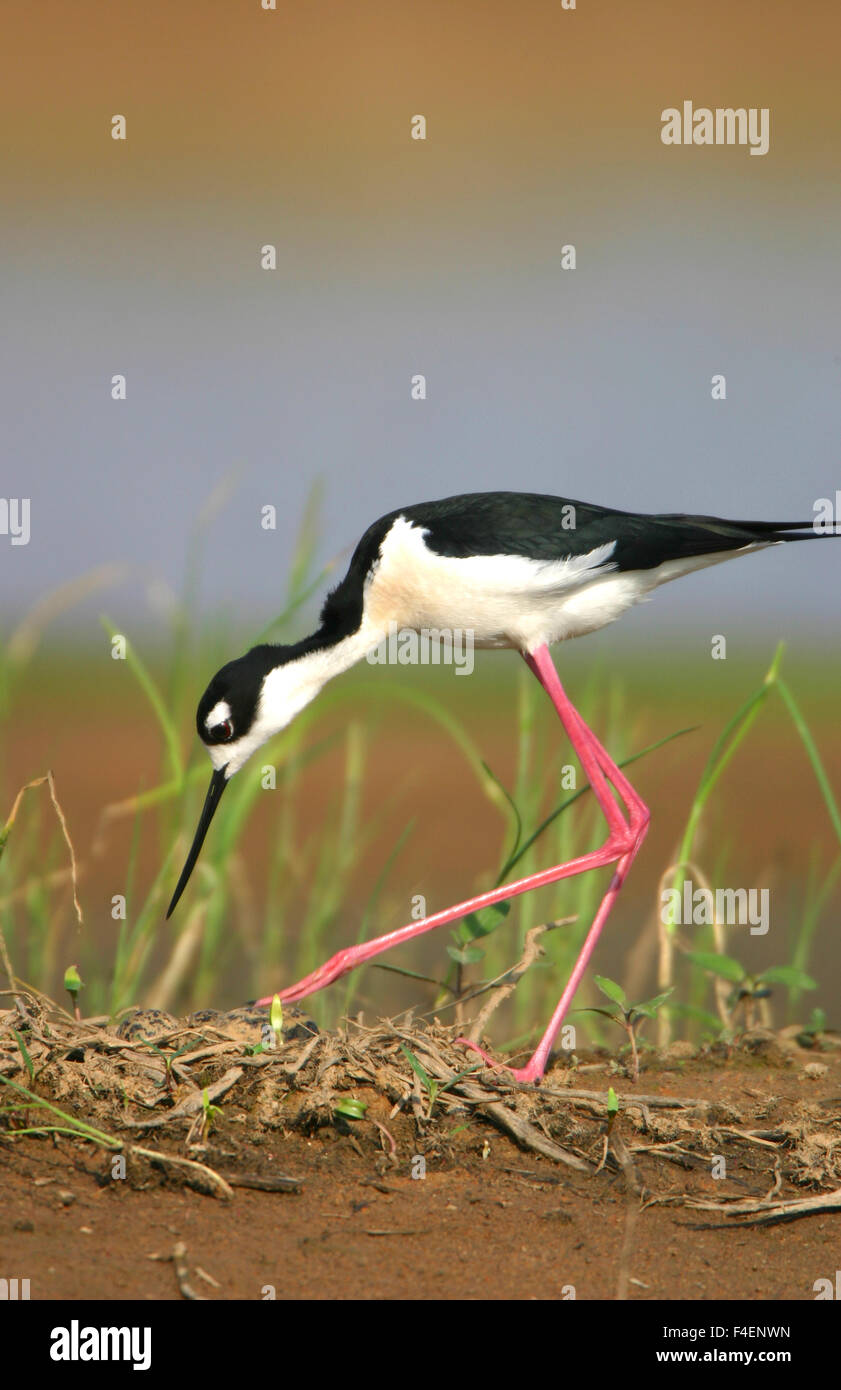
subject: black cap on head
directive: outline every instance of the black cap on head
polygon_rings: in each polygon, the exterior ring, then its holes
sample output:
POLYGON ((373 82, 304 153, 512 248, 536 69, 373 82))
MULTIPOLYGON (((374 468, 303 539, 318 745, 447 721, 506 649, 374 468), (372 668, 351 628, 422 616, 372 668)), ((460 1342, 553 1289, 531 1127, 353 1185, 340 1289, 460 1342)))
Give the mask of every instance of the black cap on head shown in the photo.
POLYGON ((253 723, 257 710, 264 676, 277 662, 277 648, 256 647, 244 656, 226 664, 213 677, 199 702, 196 717, 197 732, 204 743, 209 746, 239 738, 246 733, 253 723), (209 729, 207 723, 208 718, 218 706, 227 706, 227 713, 223 712, 209 729), (229 731, 223 727, 226 723, 230 726, 229 731))

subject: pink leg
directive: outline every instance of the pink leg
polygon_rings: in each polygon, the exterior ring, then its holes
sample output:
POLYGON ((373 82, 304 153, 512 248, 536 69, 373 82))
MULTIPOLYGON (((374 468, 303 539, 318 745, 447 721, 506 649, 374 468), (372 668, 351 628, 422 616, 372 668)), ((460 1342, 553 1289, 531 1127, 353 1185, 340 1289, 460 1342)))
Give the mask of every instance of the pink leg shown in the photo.
POLYGON ((574 745, 579 746, 568 729, 568 719, 574 719, 580 732, 579 736, 593 750, 601 769, 618 792, 628 812, 631 830, 646 828, 651 815, 645 803, 580 716, 563 690, 555 668, 547 649, 542 648, 545 658, 538 651, 534 655, 523 653, 523 658, 530 669, 550 696, 574 745))
MULTIPOLYGON (((647 831, 650 815, 648 808, 612 760, 566 696, 547 648, 543 647, 525 658, 526 662, 547 691, 586 770, 587 766, 583 753, 584 748, 599 760, 600 772, 606 774, 624 800, 629 816, 625 851, 618 858, 616 869, 579 954, 569 980, 535 1053, 524 1068, 510 1070, 517 1080, 529 1082, 542 1078, 555 1039, 591 957, 605 923, 647 831)), ((459 1040, 493 1065, 498 1065, 479 1047, 465 1039, 459 1040)), ((599 789, 594 782, 594 791, 599 795, 599 789)), ((607 811, 600 795, 603 810, 607 811)))
MULTIPOLYGON (((549 694, 592 787, 609 826, 608 839, 600 849, 480 895, 368 942, 341 950, 317 970, 279 994, 284 1001, 299 1000, 336 981, 351 970, 391 948, 490 905, 614 862, 618 867, 586 939, 567 986, 545 1034, 527 1067, 513 1073, 520 1080, 535 1080, 543 1074, 553 1042, 615 898, 644 836, 649 816, 647 808, 584 723, 565 694, 546 646, 541 647, 531 654, 524 654, 526 662, 549 694), (623 816, 607 784, 605 772, 627 805, 628 819, 623 816)), ((272 995, 258 1001, 262 1005, 270 1004, 272 995)))

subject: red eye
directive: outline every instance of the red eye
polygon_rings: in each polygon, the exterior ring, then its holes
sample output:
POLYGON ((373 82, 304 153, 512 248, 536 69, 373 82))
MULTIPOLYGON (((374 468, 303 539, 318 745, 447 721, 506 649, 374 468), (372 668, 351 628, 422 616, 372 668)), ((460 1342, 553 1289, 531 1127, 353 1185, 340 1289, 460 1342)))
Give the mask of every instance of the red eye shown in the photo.
POLYGON ((210 734, 215 742, 227 742, 233 735, 233 726, 230 720, 224 720, 219 724, 212 727, 210 734))

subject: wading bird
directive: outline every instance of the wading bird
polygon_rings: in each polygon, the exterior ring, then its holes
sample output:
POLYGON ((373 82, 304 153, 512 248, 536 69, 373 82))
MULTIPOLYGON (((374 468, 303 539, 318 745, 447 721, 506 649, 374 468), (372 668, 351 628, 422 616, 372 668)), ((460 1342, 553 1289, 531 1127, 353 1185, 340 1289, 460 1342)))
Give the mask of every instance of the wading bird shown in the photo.
POLYGON ((556 1036, 648 826, 650 811, 570 702, 548 651, 552 644, 592 632, 613 621, 663 583, 698 569, 775 544, 840 533, 808 523, 737 522, 703 515, 631 513, 549 496, 514 492, 463 494, 394 511, 375 522, 361 538, 342 582, 326 597, 317 632, 293 645, 260 645, 223 667, 211 681, 197 708, 197 729, 214 769, 195 837, 166 916, 171 916, 188 880, 225 787, 250 756, 315 698, 326 682, 365 657, 393 630, 460 629, 471 632, 476 647, 516 648, 547 693, 576 752, 606 820, 608 835, 601 849, 482 894, 365 943, 346 948, 280 996, 288 1002, 304 998, 387 949, 502 900, 613 863, 616 867, 566 986, 533 1057, 513 1075, 524 1082, 542 1078, 556 1036))

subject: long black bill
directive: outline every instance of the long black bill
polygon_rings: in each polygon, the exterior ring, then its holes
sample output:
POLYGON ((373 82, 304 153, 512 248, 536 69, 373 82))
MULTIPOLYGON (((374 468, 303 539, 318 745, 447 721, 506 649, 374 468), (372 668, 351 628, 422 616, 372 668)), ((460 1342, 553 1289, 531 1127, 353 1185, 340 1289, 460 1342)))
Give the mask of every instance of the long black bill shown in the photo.
POLYGON ((200 852, 209 827, 227 784, 224 768, 213 773, 193 842, 166 915, 167 920, 171 916, 190 877, 200 852))

